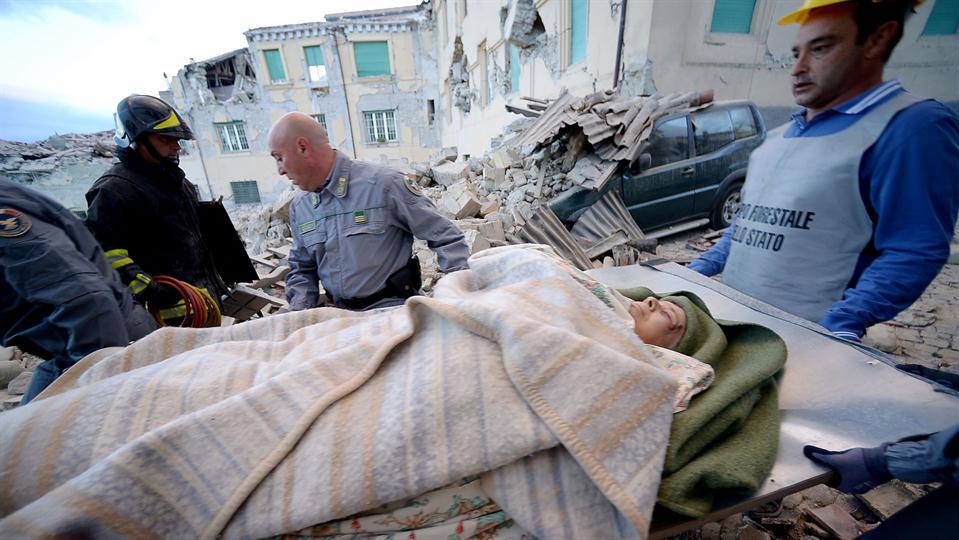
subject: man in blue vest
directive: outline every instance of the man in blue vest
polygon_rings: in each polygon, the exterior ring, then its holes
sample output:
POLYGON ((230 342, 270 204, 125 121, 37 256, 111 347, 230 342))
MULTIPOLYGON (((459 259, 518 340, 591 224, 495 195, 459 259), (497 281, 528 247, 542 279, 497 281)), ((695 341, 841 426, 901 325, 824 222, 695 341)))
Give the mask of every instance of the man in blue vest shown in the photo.
POLYGON ((959 118, 938 101, 920 99, 905 91, 898 80, 883 81, 884 66, 902 35, 905 16, 923 0, 805 0, 803 6, 778 22, 801 24, 793 50, 796 62, 791 74, 793 94, 800 108, 786 124, 770 132, 765 143, 751 154, 741 207, 732 225, 715 247, 690 264, 690 268, 708 276, 723 272, 723 281, 734 288, 798 316, 819 323, 841 338, 857 341, 869 326, 893 318, 917 299, 946 262, 959 208, 959 118))

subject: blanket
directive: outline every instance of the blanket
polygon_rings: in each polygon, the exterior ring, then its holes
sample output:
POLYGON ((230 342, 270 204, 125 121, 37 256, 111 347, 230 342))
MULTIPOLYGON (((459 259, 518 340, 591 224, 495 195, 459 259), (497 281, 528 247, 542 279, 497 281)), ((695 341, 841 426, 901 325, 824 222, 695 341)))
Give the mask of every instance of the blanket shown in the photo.
POLYGON ((654 364, 645 347, 606 306, 539 253, 512 246, 483 251, 471 259, 471 269, 449 275, 439 283, 432 298, 414 297, 401 306, 361 314, 326 308, 274 316, 224 328, 160 330, 124 349, 101 351, 82 360, 30 404, 0 416, 0 537, 89 536, 99 538, 245 538, 270 536, 337 519, 446 486, 464 477, 480 474, 483 487, 519 525, 541 538, 645 537, 660 480, 677 383, 654 364))
MULTIPOLYGON (((726 496, 738 496, 754 492, 773 467, 778 447, 779 425, 778 392, 773 376, 785 365, 787 354, 785 343, 776 333, 760 325, 713 319, 700 297, 688 292, 660 295, 697 314, 688 320, 687 331, 676 349, 714 367, 715 378, 707 391, 693 399, 688 409, 674 417, 659 496, 659 504, 675 513, 698 518, 709 512, 717 499, 726 496)), ((643 298, 653 293, 640 287, 620 291, 628 297, 643 298)))

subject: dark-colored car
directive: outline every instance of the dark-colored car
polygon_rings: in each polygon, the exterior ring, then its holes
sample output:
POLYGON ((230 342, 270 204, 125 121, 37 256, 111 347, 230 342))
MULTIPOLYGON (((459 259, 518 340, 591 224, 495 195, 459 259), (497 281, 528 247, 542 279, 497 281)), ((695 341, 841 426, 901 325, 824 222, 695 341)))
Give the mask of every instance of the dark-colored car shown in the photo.
POLYGON ((564 223, 571 225, 590 206, 610 190, 617 190, 636 223, 646 232, 707 217, 713 229, 727 228, 740 202, 740 192, 745 178, 749 154, 765 140, 766 130, 761 116, 754 103, 744 101, 714 103, 708 107, 672 113, 657 120, 645 153, 623 172, 606 183, 602 191, 574 188, 559 195, 548 204, 564 223))

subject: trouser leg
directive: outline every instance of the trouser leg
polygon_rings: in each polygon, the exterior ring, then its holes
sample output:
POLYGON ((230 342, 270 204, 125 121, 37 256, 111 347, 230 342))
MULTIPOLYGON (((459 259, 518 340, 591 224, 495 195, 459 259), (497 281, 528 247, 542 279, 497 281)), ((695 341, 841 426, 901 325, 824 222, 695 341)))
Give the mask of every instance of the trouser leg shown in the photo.
POLYGON ((61 374, 61 370, 56 364, 55 360, 46 360, 35 367, 32 377, 28 385, 26 392, 21 400, 21 405, 25 405, 35 397, 55 380, 61 374))

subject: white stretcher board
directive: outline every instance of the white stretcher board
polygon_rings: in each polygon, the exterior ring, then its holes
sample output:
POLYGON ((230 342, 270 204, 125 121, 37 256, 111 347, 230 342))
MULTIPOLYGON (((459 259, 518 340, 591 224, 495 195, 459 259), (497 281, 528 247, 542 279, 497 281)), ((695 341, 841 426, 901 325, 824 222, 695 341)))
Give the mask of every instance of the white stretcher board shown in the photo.
POLYGON ((881 352, 839 340, 817 325, 793 316, 674 263, 664 262, 660 264, 592 270, 587 273, 613 288, 646 287, 658 293, 685 290, 700 296, 716 318, 756 323, 772 329, 784 339, 788 352, 786 365, 779 376, 780 439, 776 461, 770 474, 752 496, 718 503, 712 513, 701 519, 672 523, 653 523, 651 539, 669 536, 762 504, 826 481, 831 475, 828 469, 809 460, 801 452, 806 443, 829 449, 869 447, 911 435, 938 431, 959 422, 959 397, 935 391, 929 382, 895 369, 893 361, 881 352))

